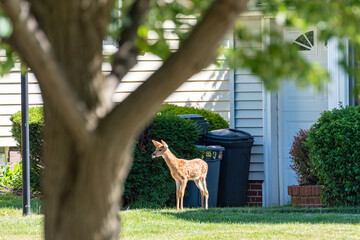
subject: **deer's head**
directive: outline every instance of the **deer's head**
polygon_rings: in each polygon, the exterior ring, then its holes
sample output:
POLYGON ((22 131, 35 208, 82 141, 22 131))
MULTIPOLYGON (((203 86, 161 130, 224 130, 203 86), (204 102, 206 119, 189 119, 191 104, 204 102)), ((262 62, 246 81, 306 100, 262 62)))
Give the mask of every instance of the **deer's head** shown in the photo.
POLYGON ((155 158, 163 155, 164 153, 168 148, 168 146, 165 141, 161 140, 161 143, 157 141, 153 140, 152 141, 154 145, 155 145, 156 149, 152 154, 152 158, 155 158))

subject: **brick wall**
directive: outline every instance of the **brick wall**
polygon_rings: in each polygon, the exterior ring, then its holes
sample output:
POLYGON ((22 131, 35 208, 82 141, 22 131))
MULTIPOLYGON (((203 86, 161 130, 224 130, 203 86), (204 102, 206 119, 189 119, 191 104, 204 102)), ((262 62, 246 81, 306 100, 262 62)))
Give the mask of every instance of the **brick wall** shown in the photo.
POLYGON ((8 154, 8 158, 7 160, 9 164, 10 162, 10 168, 13 169, 15 164, 19 162, 21 159, 21 154, 19 149, 15 147, 10 147, 9 150, 8 154))
POLYGON ((263 181, 259 180, 250 180, 248 181, 247 200, 247 206, 256 207, 262 207, 262 185, 263 181))
POLYGON ((288 193, 291 197, 292 205, 296 207, 314 208, 318 208, 323 206, 323 204, 320 198, 320 195, 322 186, 317 185, 314 185, 310 186, 288 186, 288 193))

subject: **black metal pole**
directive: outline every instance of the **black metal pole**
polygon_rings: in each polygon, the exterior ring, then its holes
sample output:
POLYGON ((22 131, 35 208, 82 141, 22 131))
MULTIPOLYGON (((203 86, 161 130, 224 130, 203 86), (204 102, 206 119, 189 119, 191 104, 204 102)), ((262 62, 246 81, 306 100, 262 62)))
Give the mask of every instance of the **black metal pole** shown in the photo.
POLYGON ((29 142, 29 127, 28 104, 28 77, 27 72, 22 69, 21 74, 21 107, 22 129, 22 163, 23 171, 22 169, 23 175, 23 215, 30 215, 30 166, 29 149, 30 151, 29 142))

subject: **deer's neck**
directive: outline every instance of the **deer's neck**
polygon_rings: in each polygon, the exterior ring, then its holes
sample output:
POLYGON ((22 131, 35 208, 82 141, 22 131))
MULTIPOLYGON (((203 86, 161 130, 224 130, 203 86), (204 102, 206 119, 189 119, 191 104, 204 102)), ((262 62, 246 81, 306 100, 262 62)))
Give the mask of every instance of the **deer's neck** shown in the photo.
POLYGON ((179 160, 168 148, 163 154, 162 156, 166 162, 169 168, 172 169, 176 167, 179 160))

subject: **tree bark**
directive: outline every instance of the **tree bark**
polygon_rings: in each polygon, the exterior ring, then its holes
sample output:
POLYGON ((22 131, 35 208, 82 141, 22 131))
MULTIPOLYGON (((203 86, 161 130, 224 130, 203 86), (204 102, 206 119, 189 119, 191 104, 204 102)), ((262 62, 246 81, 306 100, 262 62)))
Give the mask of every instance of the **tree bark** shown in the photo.
MULTIPOLYGON (((104 88, 106 81, 101 72, 102 58, 102 43, 113 1, 78 0, 31 0, 31 11, 23 11, 18 7, 25 1, 21 0, 0 0, 1 5, 13 22, 14 32, 9 41, 31 68, 37 77, 43 93, 45 117, 45 149, 44 153, 45 169, 43 179, 45 219, 45 239, 69 239, 118 239, 119 229, 119 221, 118 212, 125 179, 130 168, 134 139, 167 97, 192 75, 199 71, 213 60, 215 51, 240 13, 246 9, 247 0, 216 0, 202 19, 176 53, 169 58, 149 79, 125 100, 106 115, 99 114, 98 109, 102 109, 103 98, 110 98, 104 88), (26 25, 28 21, 34 21, 36 28, 26 25), (25 35, 28 42, 23 41, 25 35), (43 48, 44 42, 48 48, 43 48)), ((117 82, 129 69, 129 65, 121 59, 114 62, 111 78, 116 78, 117 82)), ((146 4, 146 0, 137 0, 140 5, 146 4)), ((125 41, 123 46, 134 39, 133 34, 129 41, 125 41)))
POLYGON ((45 136, 46 144, 45 158, 46 166, 44 177, 44 189, 45 197, 44 201, 45 217, 45 239, 118 239, 119 229, 119 220, 118 213, 120 205, 120 198, 123 192, 123 184, 130 168, 133 143, 127 139, 123 139, 123 142, 117 148, 109 149, 107 141, 99 139, 97 143, 81 152, 76 148, 75 144, 64 130, 62 124, 59 120, 59 116, 46 106, 45 110, 48 127, 47 125, 45 136), (118 162, 117 166, 106 164, 114 159, 118 162))
POLYGON ((179 87, 189 78, 214 61, 215 56, 215 52, 241 12, 245 11, 247 6, 247 0, 217 0, 211 6, 200 23, 196 25, 195 29, 191 32, 189 36, 180 47, 179 50, 167 59, 161 67, 152 75, 126 99, 109 113, 99 124, 98 130, 101 132, 107 132, 114 137, 120 132, 129 131, 133 132, 133 130, 138 131, 148 122, 167 97, 179 87), (126 130, 121 126, 127 126, 126 130), (106 126, 113 126, 111 129, 106 126))

